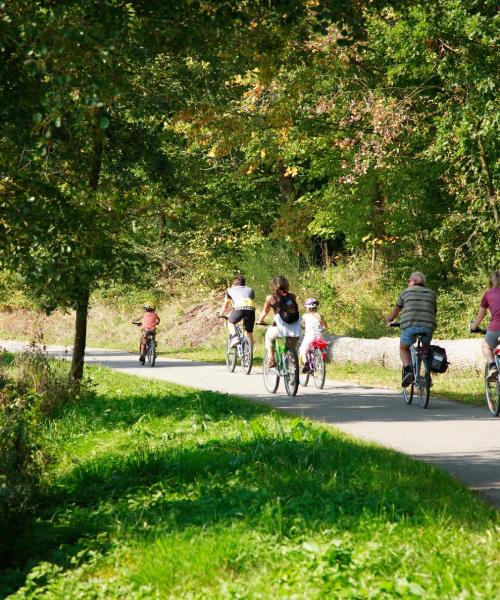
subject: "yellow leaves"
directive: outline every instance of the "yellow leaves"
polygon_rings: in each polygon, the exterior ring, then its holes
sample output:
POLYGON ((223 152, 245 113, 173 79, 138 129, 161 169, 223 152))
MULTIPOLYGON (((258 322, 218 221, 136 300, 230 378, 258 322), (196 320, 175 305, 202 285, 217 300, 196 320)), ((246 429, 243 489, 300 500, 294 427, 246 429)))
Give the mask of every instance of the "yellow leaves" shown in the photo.
POLYGON ((266 157, 266 152, 263 148, 260 152, 260 156, 263 161, 266 157))
POLYGON ((294 166, 290 166, 292 167, 287 167, 287 168, 284 173, 284 176, 287 177, 296 177, 298 174, 298 168, 294 166))
POLYGON ((280 128, 278 133, 279 137, 279 141, 282 143, 287 141, 289 137, 289 127, 283 127, 281 128, 280 128))
POLYGON ((254 165, 250 165, 248 169, 246 171, 246 175, 250 175, 254 173, 256 170, 256 166, 254 165))

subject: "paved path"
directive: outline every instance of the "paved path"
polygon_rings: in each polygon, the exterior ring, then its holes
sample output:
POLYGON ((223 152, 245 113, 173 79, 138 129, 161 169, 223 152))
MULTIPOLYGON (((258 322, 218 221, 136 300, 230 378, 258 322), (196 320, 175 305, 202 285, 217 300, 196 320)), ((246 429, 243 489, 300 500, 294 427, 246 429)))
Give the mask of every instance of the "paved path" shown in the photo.
MULTIPOLYGON (((323 390, 319 391, 312 387, 300 388, 297 397, 287 397, 282 382, 275 395, 267 394, 263 383, 261 369, 255 369, 249 377, 237 372, 229 374, 224 366, 184 360, 160 358, 153 369, 139 365, 136 357, 126 352, 88 349, 86 359, 88 363, 99 363, 122 372, 149 378, 164 380, 203 389, 228 393, 264 402, 278 408, 331 424, 348 433, 395 449, 445 469, 485 496, 489 501, 500 507, 500 420, 490 417, 486 406, 475 407, 431 398, 428 410, 423 410, 417 405, 406 406, 398 391, 363 386, 345 382, 327 381, 323 390)), ((15 350, 23 349, 23 344, 0 341, 0 346, 15 350)), ((64 349, 51 346, 50 353, 60 356, 64 349)))

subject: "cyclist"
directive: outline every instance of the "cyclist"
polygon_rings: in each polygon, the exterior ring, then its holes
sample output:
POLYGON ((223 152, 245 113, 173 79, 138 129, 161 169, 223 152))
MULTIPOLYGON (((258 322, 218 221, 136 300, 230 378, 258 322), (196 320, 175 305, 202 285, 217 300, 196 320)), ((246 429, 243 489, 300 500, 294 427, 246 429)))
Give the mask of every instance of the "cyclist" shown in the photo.
POLYGON ((219 312, 219 316, 223 316, 229 308, 233 308, 228 318, 228 325, 229 331, 232 337, 231 342, 231 346, 237 345, 238 340, 236 333, 235 324, 243 320, 244 331, 250 342, 253 346, 253 333, 255 321, 255 311, 256 307, 255 300, 255 291, 250 287, 246 286, 246 281, 244 275, 239 275, 234 278, 232 286, 226 290, 223 304, 219 312))
POLYGON ((491 317, 482 346, 483 354, 489 363, 488 377, 493 379, 497 377, 498 373, 494 358, 494 350, 498 343, 498 339, 500 335, 500 270, 497 270, 489 276, 490 289, 484 293, 480 305, 477 315, 475 319, 470 326, 472 332, 478 329, 480 324, 486 315, 489 308, 491 317))
POLYGON ((282 275, 271 279, 271 293, 266 297, 262 312, 258 320, 259 324, 264 324, 264 320, 272 308, 274 315, 274 320, 272 326, 267 329, 265 337, 265 347, 268 352, 269 360, 268 366, 271 368, 276 367, 274 345, 274 340, 280 337, 293 338, 288 341, 288 346, 296 346, 298 340, 301 334, 301 322, 297 303, 295 295, 289 292, 289 281, 282 275))
POLYGON ((423 351, 426 356, 429 352, 430 344, 436 325, 437 302, 435 292, 429 288, 425 286, 425 276, 419 272, 413 272, 408 281, 408 286, 398 297, 395 308, 386 318, 387 322, 392 322, 401 311, 401 318, 400 355, 403 365, 402 386, 406 387, 416 380, 411 366, 410 348, 416 341, 417 335, 422 335, 423 351))
POLYGON ((319 304, 318 300, 314 298, 310 298, 305 301, 304 305, 307 312, 301 317, 301 323, 305 330, 301 345, 299 351, 303 363, 302 371, 306 374, 308 370, 307 359, 307 350, 310 343, 316 339, 323 339, 323 331, 328 328, 327 324, 323 317, 317 311, 319 304))
POLYGON ((143 305, 144 313, 141 319, 137 319, 137 323, 141 325, 140 348, 140 353, 139 362, 144 365, 145 364, 146 342, 146 337, 148 332, 156 333, 156 327, 160 322, 160 318, 156 312, 156 307, 152 304, 147 303, 143 305))

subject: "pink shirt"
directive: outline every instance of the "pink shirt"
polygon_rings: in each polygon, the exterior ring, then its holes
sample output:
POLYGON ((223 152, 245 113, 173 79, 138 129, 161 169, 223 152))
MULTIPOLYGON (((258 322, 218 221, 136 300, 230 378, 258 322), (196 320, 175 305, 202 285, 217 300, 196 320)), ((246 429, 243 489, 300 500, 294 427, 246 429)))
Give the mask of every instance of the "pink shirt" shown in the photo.
POLYGON ((154 311, 146 311, 143 316, 142 321, 142 327, 146 329, 156 330, 157 320, 157 313, 154 311))
POLYGON ((483 296, 481 303, 481 307, 488 308, 491 314, 491 318, 490 322, 488 326, 488 330, 500 331, 500 287, 496 287, 494 288, 490 288, 483 296))

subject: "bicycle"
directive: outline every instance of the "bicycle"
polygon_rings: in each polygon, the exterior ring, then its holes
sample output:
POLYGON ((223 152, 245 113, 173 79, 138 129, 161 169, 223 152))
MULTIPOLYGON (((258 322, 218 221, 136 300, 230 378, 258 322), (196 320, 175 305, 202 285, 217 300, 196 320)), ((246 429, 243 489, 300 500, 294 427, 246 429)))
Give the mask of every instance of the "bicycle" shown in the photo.
POLYGON ((312 373, 315 386, 321 390, 324 386, 326 374, 326 350, 328 347, 328 342, 321 339, 314 339, 309 345, 306 352, 306 363, 307 371, 303 374, 301 366, 302 362, 300 357, 299 362, 299 381, 302 386, 306 387, 308 384, 310 376, 312 373))
MULTIPOLYGON (((429 356, 425 356, 422 340, 425 334, 417 334, 416 339, 416 344, 412 345, 410 349, 411 357, 411 364, 414 376, 414 381, 407 387, 403 387, 403 397, 408 406, 412 403, 416 387, 420 406, 424 409, 428 408, 431 384, 432 384, 431 377, 429 356)), ((400 327, 400 322, 393 322, 389 324, 392 327, 400 327)))
MULTIPOLYGON (((489 377, 489 364, 487 360, 485 366, 484 377, 486 402, 491 414, 496 417, 500 415, 500 336, 497 341, 497 345, 493 351, 497 372, 496 378, 489 377)), ((475 330, 470 329, 471 333, 475 333, 484 335, 486 334, 486 330, 479 328, 475 330)))
MULTIPOLYGON (((253 347, 247 336, 243 334, 241 327, 237 324, 235 324, 235 329, 238 340, 235 345, 231 345, 232 341, 232 337, 229 333, 227 339, 225 355, 226 359, 226 365, 229 372, 234 372, 236 367, 237 358, 239 357, 241 370, 243 374, 250 374, 253 364, 253 347)), ((221 316, 218 318, 222 318, 228 321, 228 316, 221 316)))
MULTIPOLYGON (((293 338, 281 337, 274 340, 275 357, 276 367, 268 367, 269 359, 268 351, 266 350, 263 361, 263 376, 266 389, 271 393, 275 393, 278 389, 280 378, 283 378, 286 391, 289 396, 296 396, 299 384, 299 362, 296 350, 289 346, 288 340, 293 338)), ((264 322, 259 324, 265 326, 264 322)))
MULTIPOLYGON (((145 349, 144 358, 150 367, 154 367, 157 355, 156 350, 156 344, 155 331, 147 330, 144 334, 144 343, 145 349)), ((132 321, 132 324, 139 326, 143 324, 139 321, 132 321)))

